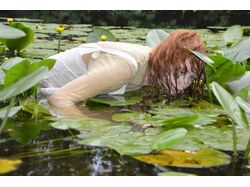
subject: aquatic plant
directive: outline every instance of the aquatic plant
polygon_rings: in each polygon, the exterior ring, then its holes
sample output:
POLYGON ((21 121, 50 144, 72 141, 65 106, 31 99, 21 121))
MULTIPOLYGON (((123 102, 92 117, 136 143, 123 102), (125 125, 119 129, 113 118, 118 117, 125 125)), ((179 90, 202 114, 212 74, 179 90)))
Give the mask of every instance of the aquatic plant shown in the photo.
MULTIPOLYGON (((25 92, 34 87, 32 94, 35 94, 37 90, 37 85, 54 65, 55 61, 54 59, 48 59, 42 60, 38 62, 31 62, 27 60, 20 58, 12 58, 4 63, 0 66, 1 70, 1 74, 2 81, 1 79, 0 97, 0 101, 7 103, 9 99, 11 100, 8 107, 6 107, 5 114, 2 121, 0 129, 0 134, 7 121, 7 119, 10 115, 11 110, 15 104, 16 97, 21 94, 25 92)), ((26 93, 26 97, 28 96, 26 93)))
POLYGON ((13 23, 9 25, 10 27, 15 28, 24 32, 25 34, 25 36, 16 38, 1 38, 0 36, 0 42, 4 44, 8 49, 14 52, 17 51, 17 54, 20 55, 20 51, 25 48, 29 45, 34 41, 34 33, 32 29, 21 23, 13 23))
POLYGON ((64 30, 64 27, 61 25, 59 25, 59 26, 55 28, 55 29, 58 34, 58 44, 57 53, 61 52, 60 51, 61 39, 61 35, 64 30))

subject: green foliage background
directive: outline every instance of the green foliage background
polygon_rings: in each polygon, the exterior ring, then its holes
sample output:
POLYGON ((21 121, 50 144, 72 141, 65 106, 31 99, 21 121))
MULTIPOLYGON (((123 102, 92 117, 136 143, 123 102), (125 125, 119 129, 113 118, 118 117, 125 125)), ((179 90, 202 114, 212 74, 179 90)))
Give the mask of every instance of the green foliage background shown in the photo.
POLYGON ((105 26, 107 25, 122 26, 129 26, 142 27, 153 28, 157 27, 172 28, 179 27, 202 28, 213 25, 214 26, 230 26, 234 24, 249 25, 250 11, 236 11, 226 10, 222 11, 218 10, 208 10, 196 11, 190 10, 186 11, 182 10, 163 10, 159 11, 155 10, 121 10, 66 10, 38 10, 20 10, 16 11, 12 10, 0 11, 0 16, 7 17, 23 17, 35 19, 42 19, 46 22, 60 23, 79 24, 89 24, 105 26))

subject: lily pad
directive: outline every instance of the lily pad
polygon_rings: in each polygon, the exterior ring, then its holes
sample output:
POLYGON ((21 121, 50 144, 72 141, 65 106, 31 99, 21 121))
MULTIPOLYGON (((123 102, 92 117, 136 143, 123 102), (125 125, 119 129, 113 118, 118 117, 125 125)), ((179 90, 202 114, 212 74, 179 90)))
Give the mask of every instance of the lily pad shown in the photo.
MULTIPOLYGON (((208 126, 201 129, 194 129, 187 134, 185 140, 184 139, 182 143, 178 144, 181 145, 186 141, 187 145, 195 140, 196 140, 196 142, 202 146, 206 145, 207 146, 217 149, 225 151, 233 151, 233 137, 231 129, 223 130, 219 128, 212 126, 208 126)), ((247 144, 250 137, 250 131, 245 129, 237 129, 237 150, 242 151, 246 149, 247 144)))
POLYGON ((222 152, 212 149, 205 149, 198 151, 189 153, 181 151, 167 150, 162 151, 158 154, 144 155, 138 156, 134 156, 134 158, 143 162, 151 164, 158 164, 164 166, 184 167, 191 168, 199 168, 208 167, 219 166, 229 164, 231 160, 230 156, 222 152))
POLYGON ((195 121, 199 119, 199 117, 196 113, 195 115, 179 116, 175 117, 169 117, 165 119, 159 121, 161 122, 159 123, 154 124, 154 125, 159 126, 165 127, 170 126, 175 126, 175 127, 177 126, 194 124, 195 121))
POLYGON ((97 128, 97 129, 108 124, 110 124, 110 121, 100 119, 90 118, 83 119, 67 118, 61 118, 63 119, 59 119, 52 123, 50 125, 54 128, 62 130, 72 129, 79 130, 92 130, 93 128, 97 128))
POLYGON ((88 103, 97 104, 102 104, 112 106, 124 106, 133 105, 141 102, 142 101, 142 97, 136 96, 129 97, 127 98, 121 97, 117 98, 104 96, 100 96, 93 98, 89 98, 87 101, 87 105, 88 103))
POLYGON ((14 160, 4 159, 0 158, 0 174, 3 174, 16 170, 16 169, 22 162, 21 160, 17 159, 18 160, 14 160))
POLYGON ((187 132, 187 130, 183 128, 175 128, 177 129, 172 129, 160 134, 156 138, 152 143, 152 148, 155 150, 159 150, 166 149, 173 145, 177 143, 184 137, 187 132))
POLYGON ((188 173, 180 172, 168 171, 170 172, 164 172, 158 173, 158 176, 196 176, 196 175, 188 173))
POLYGON ((7 125, 6 123, 5 129, 14 140, 22 144, 26 144, 28 143, 37 137, 40 133, 42 129, 46 127, 48 122, 43 120, 23 120, 25 121, 20 120, 17 124, 16 120, 12 119, 14 120, 8 120, 7 125))
POLYGON ((130 113, 121 113, 115 114, 112 116, 112 120, 119 122, 127 121, 132 122, 143 124, 144 124, 150 121, 151 119, 151 115, 149 114, 136 112, 132 112, 130 113))

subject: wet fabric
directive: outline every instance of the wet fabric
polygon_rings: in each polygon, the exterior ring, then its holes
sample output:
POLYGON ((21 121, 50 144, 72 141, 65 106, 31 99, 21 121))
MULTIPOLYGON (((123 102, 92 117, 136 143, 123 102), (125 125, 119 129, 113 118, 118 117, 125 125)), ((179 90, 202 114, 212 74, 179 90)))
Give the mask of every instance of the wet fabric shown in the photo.
POLYGON ((54 109, 63 113, 67 113, 67 115, 81 115, 80 111, 77 109, 75 104, 88 98, 103 94, 121 95, 128 91, 135 90, 143 86, 143 76, 147 64, 150 48, 133 44, 127 44, 116 42, 106 42, 108 43, 86 44, 53 56, 51 57, 57 60, 55 65, 45 78, 41 81, 40 90, 38 94, 41 97, 46 97, 53 108, 54 109))

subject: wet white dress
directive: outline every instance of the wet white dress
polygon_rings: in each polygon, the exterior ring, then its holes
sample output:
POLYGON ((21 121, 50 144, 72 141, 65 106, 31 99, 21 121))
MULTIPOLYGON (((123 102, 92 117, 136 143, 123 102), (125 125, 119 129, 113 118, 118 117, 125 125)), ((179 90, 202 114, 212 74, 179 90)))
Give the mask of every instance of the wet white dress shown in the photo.
MULTIPOLYGON (((129 63, 133 70, 133 74, 135 75, 138 69, 138 65, 136 60, 128 54, 124 52, 117 50, 99 47, 96 43, 91 43, 89 44, 84 44, 77 47, 55 55, 48 57, 57 61, 54 66, 43 80, 41 81, 40 86, 39 95, 48 97, 52 95, 56 90, 64 85, 88 72, 88 67, 87 63, 83 61, 82 55, 91 53, 92 59, 97 59, 102 52, 118 56, 119 57, 126 58, 128 63, 129 63)), ((114 91, 109 92, 108 94, 115 95, 120 95, 125 94, 127 85, 125 84, 120 88, 114 91)), ((136 89, 142 87, 139 84, 136 89)))
POLYGON ((56 59, 56 62, 54 66, 44 78, 41 82, 38 94, 38 98, 46 98, 51 106, 57 111, 71 115, 79 114, 79 112, 76 108, 76 103, 86 100, 88 98, 103 94, 109 94, 114 96, 118 95, 122 95, 126 92, 138 89, 144 85, 143 77, 148 60, 148 58, 151 48, 140 45, 117 42, 97 42, 99 43, 84 44, 74 48, 50 57, 48 58, 56 59))

